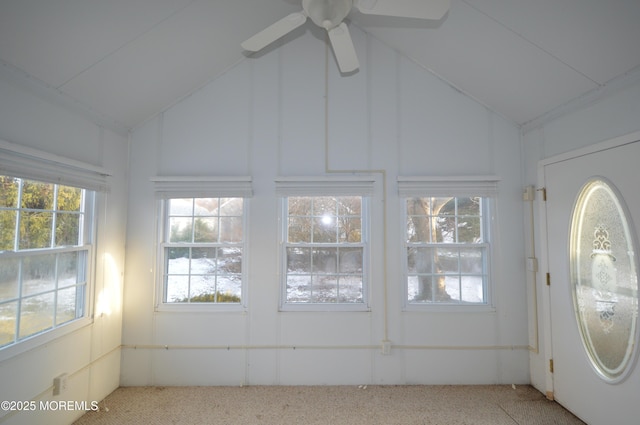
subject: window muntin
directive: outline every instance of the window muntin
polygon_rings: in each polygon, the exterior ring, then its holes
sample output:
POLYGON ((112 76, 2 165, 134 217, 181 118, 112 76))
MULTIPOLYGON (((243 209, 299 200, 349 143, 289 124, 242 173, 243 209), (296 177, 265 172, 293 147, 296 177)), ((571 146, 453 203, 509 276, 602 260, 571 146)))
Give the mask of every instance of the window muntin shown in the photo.
POLYGON ((173 198, 165 201, 165 222, 164 241, 162 245, 163 259, 163 279, 162 300, 163 304, 241 304, 243 300, 243 260, 245 232, 244 223, 246 200, 238 197, 225 198, 221 197, 209 198, 173 198))
POLYGON ((489 244, 486 220, 487 199, 482 197, 444 197, 415 197, 405 198, 405 222, 406 296, 405 300, 408 305, 444 305, 448 304, 463 305, 488 305, 488 256, 489 244))
POLYGON ((65 324, 86 316, 88 267, 91 250, 92 218, 94 192, 80 188, 7 176, 0 176, 0 318, 0 347, 7 347, 38 334, 55 329, 65 324))
POLYGON ((367 289, 365 267, 367 255, 365 215, 366 207, 366 198, 361 196, 292 196, 284 199, 284 222, 286 222, 283 248, 284 264, 284 286, 283 303, 285 308, 298 305, 347 306, 365 306, 367 289))

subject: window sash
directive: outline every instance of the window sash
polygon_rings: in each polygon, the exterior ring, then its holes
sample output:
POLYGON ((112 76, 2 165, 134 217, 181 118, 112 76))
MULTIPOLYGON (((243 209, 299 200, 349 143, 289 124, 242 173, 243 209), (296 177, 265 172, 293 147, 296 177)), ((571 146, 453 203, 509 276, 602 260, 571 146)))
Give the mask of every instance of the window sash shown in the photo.
MULTIPOLYGON (((296 190, 294 194, 282 198, 281 209, 281 310, 286 311, 368 311, 369 283, 369 272, 368 213, 370 200, 368 196, 360 194, 354 194, 351 190, 347 193, 332 193, 324 190, 310 193, 296 190), (361 224, 360 242, 289 242, 289 217, 288 202, 290 197, 298 197, 315 198, 324 197, 339 198, 346 196, 356 196, 361 198, 361 211, 359 217, 361 224), (294 249, 323 250, 361 250, 361 272, 340 272, 338 264, 334 272, 318 273, 313 267, 313 261, 309 266, 309 270, 298 273, 290 273, 288 270, 289 250, 294 249), (289 277, 307 276, 309 281, 309 296, 307 300, 299 301, 291 301, 289 294, 289 277), (335 297, 329 296, 327 301, 318 300, 313 294, 313 279, 330 279, 335 278, 336 283, 329 283, 335 286, 335 297), (354 298, 353 285, 349 285, 351 289, 351 301, 346 301, 341 295, 341 279, 347 279, 351 277, 359 277, 361 281, 361 287, 355 289, 355 294, 360 290, 360 295, 354 298)), ((305 216, 312 217, 311 213, 305 216)), ((337 264, 340 260, 336 259, 337 264)))
MULTIPOLYGON (((214 195, 210 194, 192 197, 180 192, 176 196, 160 200, 159 213, 161 217, 159 229, 158 260, 158 283, 156 308, 160 310, 177 311, 204 311, 246 308, 247 256, 246 242, 248 237, 247 232, 247 214, 249 206, 249 199, 239 196, 226 196, 230 194, 218 192, 214 195), (212 199, 235 198, 242 200, 242 215, 227 216, 219 212, 213 215, 201 216, 206 218, 211 217, 218 219, 232 217, 241 218, 242 237, 240 241, 194 242, 185 241, 173 242, 169 241, 171 229, 170 221, 172 217, 183 217, 195 220, 201 217, 194 210, 188 215, 170 215, 170 202, 175 199, 186 199, 193 200, 200 198, 212 199), (196 273, 192 267, 193 249, 211 250, 224 249, 238 249, 241 264, 241 268, 237 273, 233 272, 223 273, 219 272, 218 267, 210 273, 196 273), (171 249, 188 249, 188 269, 183 273, 169 273, 171 249), (209 300, 208 293, 196 294, 192 293, 192 281, 205 276, 212 277, 214 292, 210 296, 211 301, 193 301, 194 296, 200 296, 204 299, 209 300), (169 279, 173 276, 178 282, 178 276, 187 281, 186 295, 178 301, 171 301, 170 296, 169 279), (239 294, 234 293, 220 292, 218 285, 219 278, 231 276, 240 279, 239 288, 234 288, 239 294), (220 302, 219 297, 225 300, 220 302)), ((195 233, 190 237, 192 241, 195 233)))
MULTIPOLYGON (((490 262, 491 252, 490 211, 492 202, 491 198, 472 193, 465 189, 458 192, 454 190, 432 193, 405 191, 404 194, 409 196, 401 197, 403 220, 403 235, 404 281, 403 288, 405 309, 441 308, 453 308, 472 309, 476 307, 483 308, 491 308, 490 262), (456 198, 481 197, 480 218, 480 242, 457 242, 459 236, 457 226, 455 233, 455 241, 451 242, 413 241, 408 240, 407 230, 410 217, 407 207, 407 200, 413 198, 429 198, 433 197, 442 198, 447 197, 456 198), (410 250, 421 250, 440 250, 460 253, 465 250, 475 250, 481 252, 481 272, 460 273, 461 264, 458 265, 458 271, 448 270, 441 272, 434 270, 430 272, 411 271, 409 254, 410 250), (439 300, 435 299, 432 292, 432 300, 421 300, 419 294, 421 283, 418 281, 422 278, 433 278, 432 288, 438 278, 444 279, 448 288, 452 288, 453 296, 450 300, 445 297, 439 300), (481 286, 478 297, 481 301, 472 301, 469 279, 481 279, 481 286), (457 283, 450 281, 455 278, 457 283)), ((457 214, 457 205, 455 214, 449 217, 458 219, 465 216, 457 214)), ((424 284, 429 288, 429 281, 424 284)), ((460 256, 457 261, 462 261, 460 256)))
POLYGON ((53 338, 47 335, 63 327, 70 329, 75 326, 66 327, 72 322, 77 322, 81 319, 88 319, 90 312, 89 297, 91 276, 90 271, 94 247, 91 243, 95 224, 94 214, 95 192, 79 187, 72 187, 80 190, 80 208, 70 210, 57 203, 60 187, 65 185, 14 176, 9 177, 18 179, 16 205, 1 207, 1 211, 15 213, 15 227, 12 232, 13 246, 10 250, 0 251, 0 260, 4 265, 4 283, 13 281, 13 285, 6 285, 5 289, 14 286, 13 293, 0 294, 0 310, 5 310, 13 318, 5 320, 4 335, 0 334, 0 347, 3 352, 2 357, 9 356, 53 338), (43 229, 49 232, 48 239, 40 241, 38 246, 20 246, 21 232, 21 223, 30 213, 50 215, 50 222, 43 229), (21 201, 25 183, 41 183, 52 186, 52 205, 40 208, 25 208, 21 201), (57 234, 57 218, 75 216, 73 240, 61 245, 57 234), (35 341, 24 346, 26 340, 35 341))

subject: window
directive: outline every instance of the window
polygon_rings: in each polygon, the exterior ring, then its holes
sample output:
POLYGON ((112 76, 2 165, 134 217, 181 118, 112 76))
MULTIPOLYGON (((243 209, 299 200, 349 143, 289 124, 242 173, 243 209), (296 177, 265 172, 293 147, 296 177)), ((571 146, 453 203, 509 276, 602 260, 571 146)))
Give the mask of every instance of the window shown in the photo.
POLYGON ((156 306, 159 310, 180 311, 243 309, 246 305, 246 271, 247 259, 246 252, 247 228, 246 224, 249 199, 252 195, 251 177, 187 176, 168 177, 160 176, 152 179, 159 202, 159 240, 156 306))
POLYGON ((93 214, 94 192, 86 189, 8 176, 0 176, 0 347, 6 347, 87 316, 88 272, 92 252, 93 214))
POLYGON ((243 297, 243 270, 245 199, 238 197, 205 197, 200 198, 173 198, 165 201, 164 239, 162 244, 163 264, 163 281, 162 302, 168 304, 241 304, 243 297))
POLYGON ((487 246, 483 223, 483 197, 464 197, 440 198, 430 197, 428 198, 407 198, 406 203, 407 234, 406 239, 407 278, 407 302, 412 303, 469 303, 482 304, 486 303, 487 260, 487 246))
POLYGON ((366 209, 366 198, 359 196, 291 196, 284 199, 284 222, 286 223, 283 247, 284 267, 284 305, 291 307, 297 305, 319 305, 366 306, 366 260, 367 256, 366 235, 366 227, 363 220, 366 209))
POLYGON ((452 181, 423 179, 400 179, 399 187, 404 213, 404 245, 405 275, 404 282, 405 303, 408 308, 438 305, 490 305, 489 267, 490 241, 489 215, 492 196, 495 192, 495 181, 456 179, 452 181))

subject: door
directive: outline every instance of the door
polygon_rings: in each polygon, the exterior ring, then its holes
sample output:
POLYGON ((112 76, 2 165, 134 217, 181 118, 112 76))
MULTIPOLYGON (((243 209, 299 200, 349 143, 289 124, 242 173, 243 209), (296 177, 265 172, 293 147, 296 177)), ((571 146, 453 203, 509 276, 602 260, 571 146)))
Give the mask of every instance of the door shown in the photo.
POLYGON ((640 219, 640 173, 637 167, 640 160, 640 142, 626 141, 616 145, 608 144, 598 151, 580 151, 573 156, 568 154, 546 163, 543 169, 546 191, 547 259, 550 282, 550 303, 554 396, 557 401, 589 424, 631 424, 640 420, 640 373, 635 366, 638 337, 638 239, 640 219))

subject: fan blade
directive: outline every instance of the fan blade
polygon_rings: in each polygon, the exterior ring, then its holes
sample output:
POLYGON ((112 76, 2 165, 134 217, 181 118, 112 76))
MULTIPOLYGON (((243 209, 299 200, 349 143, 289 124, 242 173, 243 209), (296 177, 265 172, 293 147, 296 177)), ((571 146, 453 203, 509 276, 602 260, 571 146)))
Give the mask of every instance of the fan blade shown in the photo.
POLYGON ((354 45, 347 26, 343 21, 339 26, 333 28, 328 31, 329 38, 339 67, 342 73, 346 73, 354 71, 360 67, 354 45))
POLYGON ((449 9, 450 5, 450 0, 357 0, 354 5, 361 13, 368 14, 390 16, 436 20, 441 19, 449 9))
POLYGON ((256 52, 292 31, 305 23, 307 19, 306 13, 300 12, 295 12, 283 18, 245 41, 241 43, 242 48, 248 51, 256 52))

